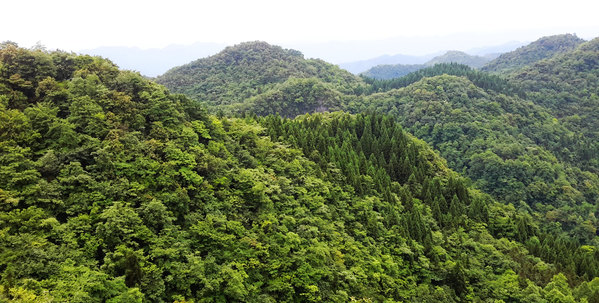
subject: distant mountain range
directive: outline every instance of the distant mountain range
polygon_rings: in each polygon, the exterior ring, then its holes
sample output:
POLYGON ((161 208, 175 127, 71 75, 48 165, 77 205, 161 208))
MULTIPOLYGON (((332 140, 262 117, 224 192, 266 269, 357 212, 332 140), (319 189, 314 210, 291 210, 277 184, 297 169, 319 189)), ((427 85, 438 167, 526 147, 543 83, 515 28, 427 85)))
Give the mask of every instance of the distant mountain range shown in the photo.
POLYGON ((436 56, 443 54, 441 53, 436 53, 420 56, 413 56, 400 54, 392 55, 385 55, 370 59, 358 61, 339 64, 340 67, 352 73, 357 74, 361 73, 368 70, 373 67, 381 65, 396 65, 400 64, 405 65, 420 65, 430 60, 436 56))
MULTIPOLYGON (((329 42, 317 43, 286 44, 282 47, 300 50, 308 58, 319 58, 337 65, 355 74, 365 71, 374 66, 384 64, 422 64, 437 56, 441 55, 445 52, 437 50, 462 49, 469 47, 464 44, 465 37, 458 36, 452 37, 404 38, 400 37, 386 40, 374 41, 329 42), (392 55, 380 55, 386 53, 392 55), (359 58, 363 60, 355 60, 359 58)), ((132 47, 124 47, 114 46, 80 50, 79 53, 101 56, 110 60, 123 69, 138 71, 143 75, 153 77, 163 74, 171 68, 185 64, 191 61, 213 55, 224 49, 228 45, 220 43, 195 43, 190 45, 172 45, 162 48, 143 49, 132 47)), ((467 54, 482 56, 489 54, 499 54, 513 50, 526 43, 520 42, 509 42, 501 45, 478 47, 464 50, 467 54)), ((478 37, 467 41, 478 41, 484 44, 484 37, 478 37)))
POLYGON ((109 59, 123 69, 138 71, 145 76, 154 77, 162 74, 173 67, 185 64, 196 59, 212 55, 223 49, 227 45, 216 43, 195 43, 190 45, 171 45, 164 48, 141 49, 134 47, 103 47, 92 49, 82 50, 81 53, 101 56, 109 59))
POLYGON ((456 63, 466 65, 472 68, 480 68, 493 59, 497 55, 479 56, 470 55, 460 51, 449 51, 444 54, 433 58, 422 64, 413 64, 377 65, 360 74, 367 77, 377 79, 391 79, 401 77, 421 69, 443 63, 456 63))
MULTIPOLYGON (((405 65, 424 64, 436 57, 443 55, 443 52, 438 52, 420 56, 406 55, 403 54, 387 55, 380 56, 365 60, 348 62, 339 64, 340 67, 349 71, 355 74, 359 74, 379 65, 405 65)), ((468 50, 462 53, 473 56, 481 56, 487 58, 493 59, 503 53, 509 52, 528 43, 523 42, 513 41, 499 45, 474 48, 468 50)), ((446 61, 441 59, 438 60, 446 63, 455 61, 446 61)), ((406 70, 410 70, 410 68, 404 66, 406 70)))
MULTIPOLYGON (((457 63, 466 65, 472 68, 479 69, 490 72, 506 73, 523 68, 544 59, 550 58, 558 54, 571 51, 585 41, 573 34, 558 35, 543 37, 531 43, 511 51, 506 52, 502 54, 498 53, 493 53, 491 48, 474 50, 479 54, 492 51, 483 56, 470 55, 464 52, 456 51, 450 51, 440 56, 435 57, 422 64, 413 64, 409 61, 403 64, 383 64, 372 67, 360 74, 370 78, 382 80, 402 77, 412 72, 441 63, 457 63)), ((351 68, 356 67, 365 67, 367 62, 372 63, 376 61, 364 61, 359 64, 348 64, 347 66, 351 68)), ((379 60, 375 62, 384 62, 384 60, 379 60)), ((361 68, 355 68, 354 72, 361 68)))

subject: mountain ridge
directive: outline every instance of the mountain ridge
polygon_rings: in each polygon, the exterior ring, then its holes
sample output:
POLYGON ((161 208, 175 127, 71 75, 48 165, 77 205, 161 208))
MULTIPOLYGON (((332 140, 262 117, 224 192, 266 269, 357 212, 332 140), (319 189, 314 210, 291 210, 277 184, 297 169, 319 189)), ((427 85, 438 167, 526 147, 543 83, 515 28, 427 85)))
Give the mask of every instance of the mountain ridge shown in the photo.
POLYGON ((205 102, 211 108, 223 105, 220 109, 227 110, 227 106, 243 103, 246 99, 271 89, 283 82, 292 78, 316 78, 320 81, 332 85, 337 90, 343 93, 353 93, 363 88, 364 84, 361 79, 338 67, 318 59, 305 59, 301 52, 294 50, 284 49, 278 46, 273 46, 265 42, 255 41, 240 44, 230 47, 215 55, 207 58, 197 60, 183 66, 174 68, 155 80, 175 92, 186 93, 195 100, 205 102))
POLYGON ((492 58, 466 54, 468 53, 458 51, 448 51, 443 54, 432 58, 422 64, 416 65, 407 65, 403 64, 391 65, 379 65, 371 68, 364 72, 360 73, 360 75, 371 78, 382 80, 397 78, 401 77, 424 68, 434 66, 435 64, 450 63, 454 63, 466 65, 473 68, 479 68, 483 66, 492 59, 492 58))
POLYGON ((490 72, 498 72, 505 73, 513 71, 536 62, 543 59, 549 58, 557 54, 572 50, 585 41, 574 34, 563 34, 561 35, 556 35, 543 37, 527 45, 521 47, 511 52, 503 54, 483 67, 482 70, 490 72))

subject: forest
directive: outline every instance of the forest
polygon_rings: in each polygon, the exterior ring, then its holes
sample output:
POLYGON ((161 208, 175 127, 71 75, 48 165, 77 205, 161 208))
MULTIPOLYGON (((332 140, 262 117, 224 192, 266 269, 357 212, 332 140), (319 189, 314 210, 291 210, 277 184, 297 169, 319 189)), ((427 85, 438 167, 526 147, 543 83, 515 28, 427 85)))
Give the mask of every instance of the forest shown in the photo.
POLYGON ((221 53, 174 68, 153 80, 120 68, 105 58, 0 43, 0 302, 554 302, 599 303, 599 158, 596 122, 599 80, 599 40, 584 41, 570 34, 544 38, 492 60, 479 69, 456 63, 435 64, 400 77, 382 80, 352 74, 320 59, 305 59, 302 53, 261 42, 248 42, 226 48, 221 53))

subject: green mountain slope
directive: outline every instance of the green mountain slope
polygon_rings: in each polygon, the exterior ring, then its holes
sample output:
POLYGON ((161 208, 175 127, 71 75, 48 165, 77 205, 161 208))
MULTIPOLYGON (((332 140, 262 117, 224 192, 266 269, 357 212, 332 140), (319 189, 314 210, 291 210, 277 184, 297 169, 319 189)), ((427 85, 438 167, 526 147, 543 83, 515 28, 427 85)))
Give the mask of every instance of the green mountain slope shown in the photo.
POLYGON ((445 75, 451 75, 465 77, 471 81, 478 87, 509 95, 521 94, 518 87, 510 83, 505 79, 501 77, 477 70, 471 68, 465 65, 454 63, 445 63, 441 64, 437 64, 431 67, 424 68, 399 78, 384 80, 379 80, 371 78, 364 78, 364 81, 370 85, 366 91, 370 93, 376 93, 385 92, 393 89, 402 88, 419 81, 424 78, 445 75))
POLYGON ((423 142, 409 135, 388 115, 317 114, 290 120, 272 116, 257 120, 210 116, 190 98, 169 93, 165 88, 131 72, 121 71, 108 61, 93 57, 25 49, 5 44, 0 49, 0 285, 0 301, 138 302, 233 301, 256 302, 439 301, 448 302, 471 301, 593 300, 599 291, 597 252, 592 246, 572 247, 566 238, 549 239, 530 214, 499 203, 474 189, 423 142), (549 261, 548 250, 558 262, 549 261))
POLYGON ((323 82, 316 78, 290 78, 284 82, 276 85, 271 89, 261 94, 248 98, 245 102, 236 104, 230 107, 232 112, 237 113, 251 113, 263 116, 271 114, 278 114, 288 117, 293 117, 307 113, 340 110, 343 104, 347 103, 352 97, 342 93, 337 90, 334 85, 323 82))
POLYGON ((499 57, 485 65, 482 70, 490 72, 496 72, 505 73, 519 69, 544 59, 550 58, 555 55, 573 50, 579 45, 585 41, 571 34, 565 34, 563 35, 558 35, 545 37, 541 38, 534 42, 510 52, 500 55, 499 57))
POLYGON ((558 230, 579 243, 598 245, 596 233, 599 223, 596 219, 599 210, 596 203, 599 177, 583 163, 590 158, 595 163, 597 156, 596 152, 578 154, 576 150, 585 150, 582 142, 578 142, 579 135, 569 130, 557 120, 544 108, 516 97, 480 89, 467 79, 447 75, 423 79, 404 88, 370 96, 363 103, 353 103, 352 111, 360 112, 375 110, 393 115, 412 133, 428 142, 447 159, 450 167, 458 171, 462 171, 473 180, 475 185, 500 200, 504 200, 532 213, 542 222, 541 226, 546 230, 558 230), (560 222, 559 227, 555 229, 555 222, 560 222))
POLYGON ((426 66, 423 64, 398 64, 394 65, 378 65, 371 68, 364 72, 359 74, 364 77, 382 80, 398 78, 402 77, 408 74, 419 70, 424 68, 426 66))
POLYGON ((346 71, 340 69, 336 66, 317 59, 305 59, 299 51, 285 49, 262 42, 248 42, 227 48, 217 55, 195 61, 183 66, 172 69, 155 80, 177 93, 184 93, 193 99, 205 103, 211 111, 218 106, 218 110, 229 111, 229 105, 244 103, 246 99, 265 92, 290 78, 316 78, 321 81, 333 85, 335 90, 345 93, 353 93, 360 90, 363 85, 360 79, 346 71))
POLYGON ((597 109, 599 105, 599 50, 599 40, 597 38, 581 45, 573 51, 558 55, 550 59, 544 60, 514 73, 509 76, 509 80, 515 85, 519 85, 526 93, 527 98, 549 109, 559 118, 572 129, 588 136, 596 141, 599 136, 599 118, 597 109))

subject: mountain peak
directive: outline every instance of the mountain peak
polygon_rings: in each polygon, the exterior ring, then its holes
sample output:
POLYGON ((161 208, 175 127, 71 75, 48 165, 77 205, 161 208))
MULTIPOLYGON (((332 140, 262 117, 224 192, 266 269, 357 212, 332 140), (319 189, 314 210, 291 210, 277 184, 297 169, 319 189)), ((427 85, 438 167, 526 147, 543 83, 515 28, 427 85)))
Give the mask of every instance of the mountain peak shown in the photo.
POLYGON ((487 58, 483 57, 470 55, 464 52, 455 50, 448 50, 445 54, 436 57, 424 64, 430 66, 440 63, 457 63, 467 65, 473 68, 479 68, 489 61, 487 58))
POLYGON ((302 53, 299 51, 291 49, 285 49, 279 46, 273 45, 263 41, 250 41, 237 44, 233 46, 226 47, 223 51, 215 56, 239 56, 246 57, 253 53, 266 54, 268 59, 284 57, 290 56, 293 57, 304 58, 302 53))
POLYGON ((360 79, 334 65, 315 59, 305 59, 302 53, 296 50, 284 48, 259 41, 241 43, 227 48, 213 56, 197 60, 185 65, 171 69, 163 75, 158 77, 157 81, 175 92, 187 94, 196 100, 206 102, 209 108, 213 106, 230 105, 242 103, 250 97, 274 88, 277 84, 282 83, 292 78, 316 78, 325 83, 333 83, 340 92, 347 92, 362 83, 360 79))
POLYGON ((486 71, 497 72, 509 72, 534 63, 543 59, 550 58, 557 54, 566 52, 576 48, 585 41, 574 34, 562 34, 560 35, 556 35, 543 37, 525 46, 523 46, 513 51, 501 55, 497 58, 486 65, 482 69, 486 71))

